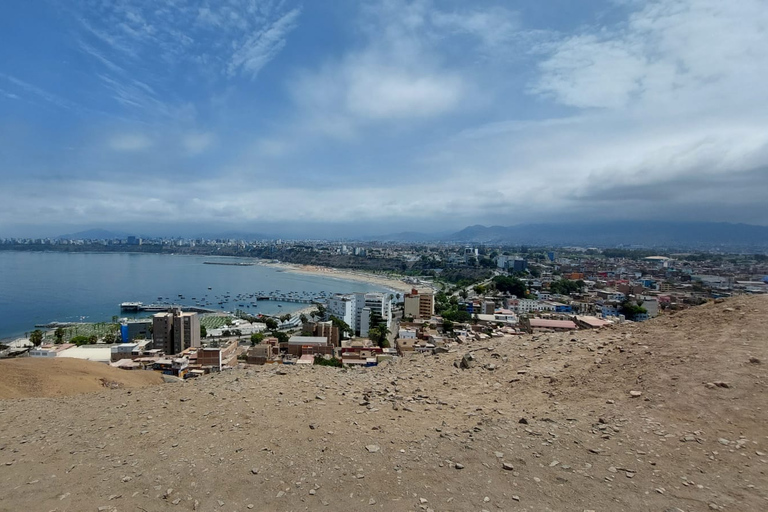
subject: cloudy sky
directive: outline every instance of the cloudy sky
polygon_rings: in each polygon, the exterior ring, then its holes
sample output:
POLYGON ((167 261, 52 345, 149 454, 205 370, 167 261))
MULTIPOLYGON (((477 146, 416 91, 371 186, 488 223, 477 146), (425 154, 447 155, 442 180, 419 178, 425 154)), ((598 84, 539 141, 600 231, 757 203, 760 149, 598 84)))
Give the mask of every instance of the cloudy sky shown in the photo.
POLYGON ((348 235, 459 229, 471 223, 506 225, 528 222, 628 219, 708 220, 768 224, 768 7, 765 0, 506 0, 335 0, 331 2, 308 0, 8 0, 0 3, 0 236, 48 236, 94 227, 149 234, 222 230, 295 234, 348 235))

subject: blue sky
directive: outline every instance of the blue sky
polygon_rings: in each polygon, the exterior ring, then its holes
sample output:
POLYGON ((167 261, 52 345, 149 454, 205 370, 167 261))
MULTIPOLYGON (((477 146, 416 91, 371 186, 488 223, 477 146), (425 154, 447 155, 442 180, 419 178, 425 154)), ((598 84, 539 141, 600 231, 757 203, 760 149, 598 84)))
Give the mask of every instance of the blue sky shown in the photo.
POLYGON ((0 236, 44 236, 93 227, 166 234, 230 229, 287 234, 350 235, 418 230, 446 231, 477 223, 507 225, 528 222, 628 219, 712 220, 768 224, 768 79, 768 11, 764 0, 609 0, 567 1, 337 0, 332 2, 279 0, 75 0, 67 2, 9 0, 0 6, 0 236))

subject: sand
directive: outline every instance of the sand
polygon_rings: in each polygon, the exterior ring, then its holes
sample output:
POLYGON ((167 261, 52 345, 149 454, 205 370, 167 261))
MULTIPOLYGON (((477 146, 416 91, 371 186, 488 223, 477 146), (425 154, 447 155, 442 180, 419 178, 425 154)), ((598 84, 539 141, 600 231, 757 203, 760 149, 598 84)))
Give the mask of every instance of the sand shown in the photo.
POLYGON ((148 371, 129 371, 113 368, 103 363, 64 358, 40 358, 24 357, 0 361, 0 399, 39 397, 59 397, 91 392, 102 391, 106 388, 138 388, 162 383, 162 378, 159 373, 148 371))
POLYGON ((433 289, 428 283, 422 283, 418 285, 413 285, 405 282, 398 278, 384 275, 355 270, 341 269, 311 265, 302 265, 286 263, 265 263, 265 265, 282 269, 289 272, 335 278, 344 280, 361 282, 383 287, 390 289, 396 292, 404 293, 409 292, 414 288, 426 291, 433 289))

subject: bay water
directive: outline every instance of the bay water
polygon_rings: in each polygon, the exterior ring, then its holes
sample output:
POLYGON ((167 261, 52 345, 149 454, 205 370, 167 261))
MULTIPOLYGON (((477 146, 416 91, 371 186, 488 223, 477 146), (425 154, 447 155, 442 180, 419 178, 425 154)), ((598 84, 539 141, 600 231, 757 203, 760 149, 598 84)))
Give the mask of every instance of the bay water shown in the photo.
MULTIPOLYGON (((283 294, 294 292, 307 294, 385 291, 381 286, 329 277, 294 273, 275 267, 262 265, 244 266, 203 264, 207 261, 238 263, 251 260, 205 256, 167 255, 124 253, 70 253, 2 251, 0 255, 0 339, 22 335, 33 330, 35 325, 53 322, 95 322, 110 321, 113 316, 130 316, 120 310, 120 302, 137 301, 145 303, 169 302, 179 304, 211 303, 207 308, 231 311, 241 309, 253 314, 281 314, 298 310, 309 304, 273 301, 237 300, 236 295, 279 291, 283 294)), ((148 312, 137 316, 150 316, 148 312)))

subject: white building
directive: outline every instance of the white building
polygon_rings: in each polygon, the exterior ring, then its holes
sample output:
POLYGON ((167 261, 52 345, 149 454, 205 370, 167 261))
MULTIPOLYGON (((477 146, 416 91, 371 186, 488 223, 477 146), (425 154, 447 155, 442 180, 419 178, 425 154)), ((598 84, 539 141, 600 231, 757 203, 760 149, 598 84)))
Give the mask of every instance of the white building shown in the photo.
POLYGON ((326 305, 327 316, 333 315, 348 324, 353 331, 357 330, 355 321, 356 317, 356 294, 336 294, 327 300, 327 307, 326 305))
POLYGON ((371 314, 377 312, 389 327, 392 319, 389 294, 378 292, 371 292, 369 293, 355 293, 355 322, 354 326, 350 325, 360 337, 367 337, 369 333, 371 314))

